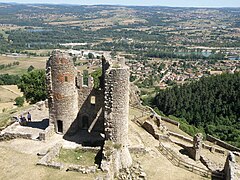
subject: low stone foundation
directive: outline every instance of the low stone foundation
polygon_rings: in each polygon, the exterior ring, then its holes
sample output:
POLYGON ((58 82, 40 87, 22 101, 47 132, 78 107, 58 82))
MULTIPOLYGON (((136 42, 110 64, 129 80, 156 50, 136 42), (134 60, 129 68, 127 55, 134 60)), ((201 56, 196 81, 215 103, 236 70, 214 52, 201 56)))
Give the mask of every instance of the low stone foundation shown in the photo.
MULTIPOLYGON (((66 171, 71 171, 80 172, 84 174, 92 173, 96 173, 97 169, 97 165, 95 166, 84 166, 73 164, 67 165, 63 163, 59 162, 55 162, 54 159, 55 158, 58 156, 59 156, 61 148, 62 148, 62 144, 58 143, 51 148, 46 155, 45 155, 38 161, 37 165, 40 165, 57 169, 66 169, 66 171)), ((89 151, 96 151, 100 150, 100 148, 81 148, 89 151)))
POLYGON ((16 133, 6 133, 8 132, 0 134, 0 141, 8 141, 14 139, 20 138, 25 139, 32 139, 32 135, 30 134, 16 133))
POLYGON ((159 140, 159 139, 167 141, 170 141, 169 136, 169 132, 165 126, 159 125, 159 127, 155 126, 157 125, 155 125, 149 121, 145 121, 142 126, 144 129, 156 139, 159 140), (158 127, 159 128, 159 131, 162 131, 163 134, 161 134, 156 131, 158 131, 158 127))
POLYGON ((54 162, 52 160, 57 156, 58 156, 62 147, 62 144, 57 144, 51 148, 48 153, 44 156, 38 161, 37 165, 41 165, 49 167, 58 168, 56 169, 61 169, 63 168, 63 164, 54 162))
POLYGON ((147 153, 146 149, 141 147, 130 147, 129 149, 130 153, 147 153))
POLYGON ((169 132, 170 135, 178 138, 183 140, 192 144, 193 142, 193 140, 191 138, 187 137, 184 136, 170 131, 169 132))
POLYGON ((53 135, 54 131, 54 126, 53 125, 49 125, 44 131, 45 132, 40 132, 39 135, 39 139, 40 141, 44 141, 48 139, 53 135))
POLYGON ((240 148, 238 148, 223 141, 210 135, 207 135, 207 140, 220 146, 226 149, 231 151, 235 151, 240 152, 240 148))
POLYGON ((137 163, 133 164, 130 168, 120 170, 119 174, 116 177, 116 179, 123 180, 130 179, 128 180, 132 179, 143 180, 147 179, 147 176, 142 167, 140 164, 141 163, 137 163))
POLYGON ((214 170, 214 172, 219 171, 219 173, 222 169, 222 167, 212 162, 207 158, 203 156, 201 156, 200 159, 201 163, 205 165, 207 168, 213 172, 214 170))
POLYGON ((95 166, 89 166, 89 167, 78 165, 70 164, 72 165, 68 165, 68 167, 66 171, 71 171, 80 172, 84 174, 95 173, 96 173, 97 169, 97 167, 95 166))

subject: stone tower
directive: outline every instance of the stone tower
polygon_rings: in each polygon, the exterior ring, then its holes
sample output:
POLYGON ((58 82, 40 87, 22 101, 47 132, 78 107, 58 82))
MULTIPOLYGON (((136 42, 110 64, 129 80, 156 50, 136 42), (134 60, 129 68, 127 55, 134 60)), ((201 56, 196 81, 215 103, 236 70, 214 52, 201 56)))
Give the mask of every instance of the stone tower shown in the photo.
POLYGON ((129 106, 129 96, 130 84, 129 80, 130 74, 129 67, 125 65, 124 58, 119 62, 112 64, 103 57, 102 60, 102 75, 100 78, 100 86, 95 88, 92 76, 91 75, 87 76, 77 70, 74 65, 72 59, 67 52, 62 52, 56 49, 52 54, 47 63, 47 77, 49 113, 50 123, 55 125, 55 132, 64 134, 64 138, 68 140, 73 140, 84 145, 96 145, 100 144, 104 150, 104 140, 111 142, 113 146, 112 159, 111 163, 114 172, 118 172, 121 168, 127 168, 131 166, 132 162, 128 147, 128 128, 129 106))
POLYGON ((129 78, 130 74, 128 66, 121 62, 122 63, 114 65, 105 72, 105 91, 104 93, 105 97, 104 106, 105 130, 106 140, 112 141, 116 147, 118 147, 113 156, 114 165, 117 171, 120 169, 129 167, 133 163, 128 149, 128 127, 129 105, 129 91, 130 85, 129 78))
POLYGON ((58 50, 54 50, 52 54, 47 63, 47 79, 49 99, 50 123, 54 124, 56 132, 65 134, 69 129, 71 125, 76 118, 78 113, 78 96, 76 86, 76 79, 77 72, 73 63, 72 59, 69 55, 58 50))

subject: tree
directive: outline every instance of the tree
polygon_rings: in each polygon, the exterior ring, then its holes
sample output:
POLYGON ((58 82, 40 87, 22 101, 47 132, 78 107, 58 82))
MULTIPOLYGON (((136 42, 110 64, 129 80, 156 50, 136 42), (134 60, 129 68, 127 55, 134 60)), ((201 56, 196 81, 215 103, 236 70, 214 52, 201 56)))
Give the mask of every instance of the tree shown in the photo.
POLYGON ((47 98, 46 86, 45 81, 45 71, 43 70, 33 70, 33 71, 26 73, 21 77, 20 82, 18 85, 18 87, 23 93, 27 101, 33 104, 39 101, 44 100, 47 98))
MULTIPOLYGON (((240 138, 239 132, 240 128, 240 93, 239 89, 240 85, 240 73, 233 74, 225 74, 203 78, 198 81, 193 82, 179 86, 174 86, 165 90, 159 90, 154 100, 153 104, 162 112, 167 115, 172 115, 176 116, 180 118, 185 118, 189 124, 198 127, 202 127, 208 133, 217 137, 234 145, 240 145, 240 143, 237 143, 237 139, 240 138)), ((183 127, 189 131, 195 132, 190 129, 183 127)))
POLYGON ((93 53, 88 53, 88 59, 93 59, 94 57, 93 53))
POLYGON ((29 72, 33 71, 34 70, 34 66, 30 65, 27 70, 29 72))
POLYGON ((24 102, 24 97, 18 97, 16 98, 15 99, 15 104, 19 107, 23 106, 24 102))

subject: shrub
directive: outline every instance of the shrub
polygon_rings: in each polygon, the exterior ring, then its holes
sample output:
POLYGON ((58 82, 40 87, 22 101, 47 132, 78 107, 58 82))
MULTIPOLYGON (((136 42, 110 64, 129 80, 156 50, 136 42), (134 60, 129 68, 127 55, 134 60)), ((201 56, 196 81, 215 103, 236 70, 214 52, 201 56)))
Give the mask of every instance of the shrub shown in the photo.
POLYGON ((24 97, 17 97, 15 100, 15 104, 20 107, 23 106, 24 102, 24 97))
POLYGON ((31 65, 30 65, 27 70, 29 72, 33 71, 35 68, 31 65))

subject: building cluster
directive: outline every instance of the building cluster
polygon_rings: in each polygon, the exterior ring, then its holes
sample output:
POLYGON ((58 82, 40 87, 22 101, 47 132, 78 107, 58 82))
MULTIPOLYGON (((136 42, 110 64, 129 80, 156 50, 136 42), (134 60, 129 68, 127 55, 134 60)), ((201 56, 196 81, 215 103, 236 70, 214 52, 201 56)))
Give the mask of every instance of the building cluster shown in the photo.
POLYGON ((180 60, 170 61, 164 60, 166 61, 158 61, 151 60, 147 61, 129 61, 128 64, 130 67, 131 75, 142 81, 149 78, 150 75, 158 82, 154 82, 154 85, 157 86, 166 87, 169 81, 173 81, 177 83, 182 83, 194 80, 198 80, 202 77, 206 77, 212 75, 216 75, 224 73, 234 73, 240 70, 240 61, 231 61, 233 60, 225 61, 219 61, 210 63, 209 61, 186 61, 180 60))

